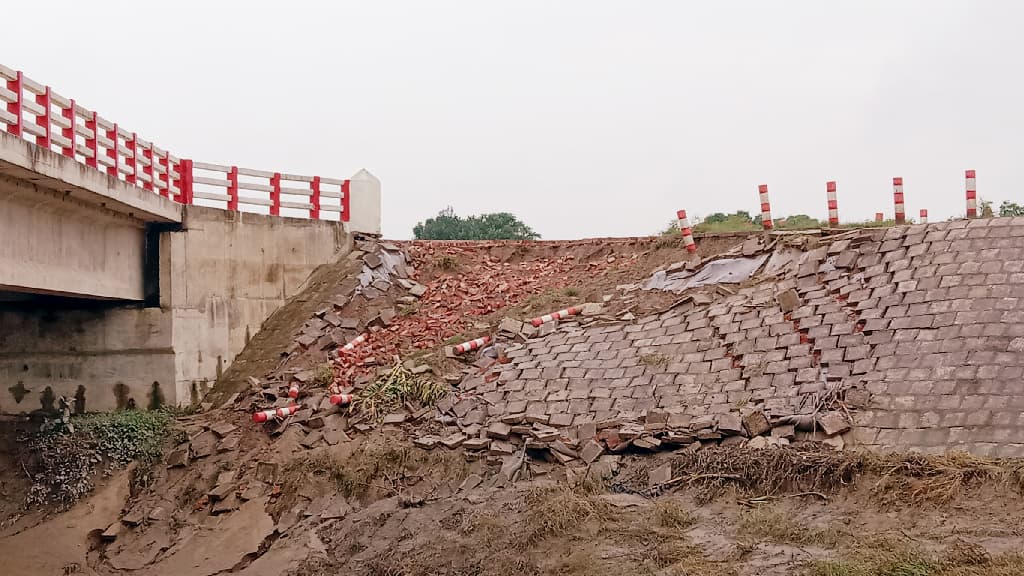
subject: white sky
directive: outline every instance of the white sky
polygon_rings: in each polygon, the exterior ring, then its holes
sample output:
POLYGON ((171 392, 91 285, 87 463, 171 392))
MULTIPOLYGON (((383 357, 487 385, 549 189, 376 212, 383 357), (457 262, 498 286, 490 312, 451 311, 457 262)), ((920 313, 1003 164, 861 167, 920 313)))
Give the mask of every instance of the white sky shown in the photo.
POLYGON ((450 204, 460 214, 513 211, 548 239, 649 234, 661 229, 681 207, 698 216, 717 211, 758 210, 757 184, 768 183, 775 216, 799 212, 825 218, 825 180, 836 179, 841 219, 870 219, 877 210, 892 216, 891 176, 904 176, 908 217, 925 207, 934 221, 964 212, 963 169, 976 168, 981 198, 1024 202, 1024 1, 645 1, 488 1, 242 2, 177 0, 171 3, 53 0, 4 3, 0 61, 185 158, 275 171, 346 178, 364 166, 383 181, 385 237, 410 238, 412 225, 450 204))

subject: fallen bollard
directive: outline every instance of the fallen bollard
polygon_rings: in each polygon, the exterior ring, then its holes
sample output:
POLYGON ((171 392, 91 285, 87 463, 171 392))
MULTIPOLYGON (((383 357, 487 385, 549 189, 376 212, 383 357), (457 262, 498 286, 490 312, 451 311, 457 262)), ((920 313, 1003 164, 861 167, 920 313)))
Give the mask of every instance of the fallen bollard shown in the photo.
POLYGON ((299 410, 300 406, 298 405, 293 405, 281 408, 266 410, 254 413, 252 416, 253 421, 257 423, 261 423, 282 418, 282 419, 294 414, 299 410))

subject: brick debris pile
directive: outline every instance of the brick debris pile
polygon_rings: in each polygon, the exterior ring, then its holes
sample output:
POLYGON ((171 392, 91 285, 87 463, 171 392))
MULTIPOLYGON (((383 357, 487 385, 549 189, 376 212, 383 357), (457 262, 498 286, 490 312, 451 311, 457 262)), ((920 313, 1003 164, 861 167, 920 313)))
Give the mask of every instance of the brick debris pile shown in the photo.
MULTIPOLYGON (((488 314, 522 302, 530 296, 569 285, 577 280, 581 267, 591 274, 601 274, 622 264, 614 256, 584 263, 571 254, 534 258, 518 262, 502 261, 481 249, 492 247, 455 244, 414 244, 406 248, 398 244, 363 239, 355 244, 362 263, 357 285, 348 292, 337 294, 302 325, 276 373, 262 381, 251 377, 249 393, 237 393, 226 404, 251 411, 258 422, 266 422, 271 434, 278 434, 292 424, 302 424, 310 434, 323 428, 323 418, 338 414, 340 407, 347 406, 362 387, 383 373, 396 358, 440 348, 444 342, 461 335, 491 334, 500 328, 486 322, 488 314), (421 285, 417 269, 428 266, 449 268, 421 285), (322 361, 328 361, 332 369, 325 380, 322 361), (319 366, 309 366, 312 357, 319 366), (293 366, 303 359, 306 365, 293 366)), ((406 365, 417 374, 437 371, 429 365, 407 360, 406 365)), ((330 419, 334 429, 340 427, 340 420, 330 419)), ((373 427, 366 423, 358 425, 362 431, 373 427)), ((327 439, 336 439, 338 430, 327 439)))

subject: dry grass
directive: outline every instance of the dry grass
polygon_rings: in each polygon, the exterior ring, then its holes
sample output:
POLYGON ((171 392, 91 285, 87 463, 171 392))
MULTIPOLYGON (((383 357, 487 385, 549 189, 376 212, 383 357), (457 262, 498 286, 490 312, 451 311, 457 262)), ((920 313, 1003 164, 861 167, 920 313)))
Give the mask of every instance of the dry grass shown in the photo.
MULTIPOLYGON (((362 497, 375 491, 387 496, 398 494, 424 480, 436 483, 460 482, 469 474, 469 467, 462 453, 443 450, 429 452, 405 446, 396 447, 389 444, 365 443, 346 460, 326 452, 294 459, 286 468, 286 476, 298 483, 306 482, 310 478, 327 480, 338 491, 347 497, 362 497)), ((297 491, 297 486, 293 486, 293 491, 297 491)))
POLYGON ((880 500, 887 503, 907 503, 912 504, 933 503, 940 504, 950 501, 968 487, 987 484, 1011 488, 1016 491, 1024 490, 1024 465, 1019 461, 986 458, 959 452, 938 456, 911 454, 892 455, 885 457, 874 457, 871 461, 871 467, 880 477, 873 491, 880 500))
MULTIPOLYGON (((698 488, 696 495, 700 503, 716 498, 727 486, 736 486, 758 494, 778 494, 791 491, 828 490, 852 482, 855 475, 864 469, 863 462, 845 453, 801 446, 797 447, 782 447, 771 450, 757 450, 745 448, 709 448, 694 452, 680 452, 672 459, 673 477, 684 477, 688 484, 698 488)), ((616 484, 618 488, 638 492, 647 492, 647 468, 642 468, 621 474, 616 484)))
MULTIPOLYGON (((682 483, 697 488, 698 501, 706 502, 720 495, 726 487, 735 487, 748 494, 773 496, 810 491, 828 493, 852 484, 862 477, 875 478, 872 493, 882 504, 944 504, 968 488, 987 485, 1024 493, 1024 462, 1013 460, 984 458, 961 453, 938 456, 915 454, 880 455, 866 452, 838 452, 812 444, 763 450, 718 447, 679 453, 673 459, 673 477, 683 477, 682 483)), ((615 484, 618 489, 642 493, 647 491, 647 466, 642 463, 618 476, 615 484)))
POLYGON ((608 513, 606 506, 590 497, 580 494, 563 485, 536 486, 527 491, 524 500, 526 509, 524 521, 524 533, 521 539, 523 545, 532 545, 546 538, 578 529, 585 522, 602 520, 608 513))
POLYGON ((760 507, 741 512, 737 528, 737 537, 745 539, 754 539, 782 544, 810 545, 825 548, 834 548, 849 540, 854 536, 843 527, 833 527, 819 528, 809 525, 774 507, 760 507))
POLYGON ((657 520, 660 526, 674 530, 684 530, 696 523, 697 519, 695 515, 689 510, 683 507, 677 500, 666 498, 656 501, 655 508, 657 520))
POLYGON ((1010 553, 993 557, 981 546, 958 538, 951 542, 941 554, 929 553, 914 542, 881 538, 870 538, 844 551, 838 559, 819 561, 811 564, 809 574, 813 576, 1016 576, 1024 574, 1024 554, 1010 553))

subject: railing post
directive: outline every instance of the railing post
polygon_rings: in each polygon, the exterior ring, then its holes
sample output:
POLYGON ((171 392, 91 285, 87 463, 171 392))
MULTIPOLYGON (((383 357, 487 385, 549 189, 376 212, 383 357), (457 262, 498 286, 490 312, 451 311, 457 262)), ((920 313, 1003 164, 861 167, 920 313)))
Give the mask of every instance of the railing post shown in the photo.
POLYGON ((91 152, 91 158, 86 158, 86 165, 93 168, 98 168, 98 155, 99 151, 98 142, 99 135, 98 116, 97 112, 93 110, 91 119, 86 120, 85 124, 87 129, 91 130, 93 135, 92 139, 86 139, 86 146, 91 152))
POLYGON ((16 101, 7 103, 7 112, 16 115, 15 123, 7 126, 7 131, 13 135, 21 137, 23 133, 23 86, 23 75, 21 71, 17 71, 15 80, 6 80, 7 89, 14 92, 16 96, 16 101))
POLYGON ((171 168, 169 160, 169 152, 164 151, 163 156, 157 159, 158 164, 163 168, 163 172, 157 175, 157 177, 164 185, 160 193, 163 196, 168 198, 171 196, 170 191, 170 184, 172 180, 171 168))
POLYGON ((115 178, 119 178, 119 146, 118 125, 117 123, 113 123, 112 129, 106 131, 106 135, 107 139, 112 140, 112 146, 107 149, 106 152, 107 157, 112 159, 113 163, 113 166, 107 167, 107 173, 115 178))
POLYGON ((178 165, 179 177, 178 181, 179 195, 174 198, 175 202, 188 205, 192 204, 193 184, 193 160, 180 159, 178 165))
POLYGON ((51 143, 51 90, 49 86, 46 86, 43 94, 37 94, 35 99, 37 104, 41 105, 44 109, 43 115, 36 115, 36 124, 44 130, 44 136, 36 136, 36 144, 49 150, 51 143))
POLYGON ((151 141, 143 150, 143 158, 147 160, 146 164, 143 168, 143 174, 148 177, 146 182, 143 185, 144 189, 148 191, 153 191, 155 188, 153 162, 153 145, 151 141))
POLYGON ((126 176, 126 182, 133 185, 137 184, 138 167, 137 156, 138 152, 137 145, 137 134, 133 132, 130 141, 126 141, 126 147, 131 151, 131 156, 126 158, 125 163, 131 168, 132 172, 126 176))
POLYGON ((321 180, 319 176, 314 176, 310 185, 311 187, 311 208, 309 214, 309 219, 319 219, 320 215, 320 198, 321 190, 320 192, 321 180))
POLYGON ((77 118, 75 108, 75 101, 71 99, 68 107, 62 110, 62 115, 68 122, 70 126, 67 128, 62 128, 62 136, 69 141, 69 146, 62 149, 62 154, 73 159, 76 157, 76 146, 75 141, 77 132, 76 125, 77 118))
POLYGON ((342 207, 340 220, 343 222, 350 222, 350 179, 345 179, 342 185, 342 192, 341 207, 342 207))
POLYGON ((193 161, 189 159, 187 160, 181 160, 182 170, 182 194, 184 198, 184 203, 190 205, 193 203, 193 161))
POLYGON ((227 204, 227 210, 238 211, 239 194, 238 183, 238 167, 233 165, 227 175, 227 178, 229 182, 228 191, 228 195, 230 198, 227 204))
POLYGON ((281 191, 281 177, 280 173, 274 173, 271 179, 271 185, 273 189, 271 193, 271 199, 270 214, 276 216, 280 216, 280 205, 281 201, 280 197, 281 191))

